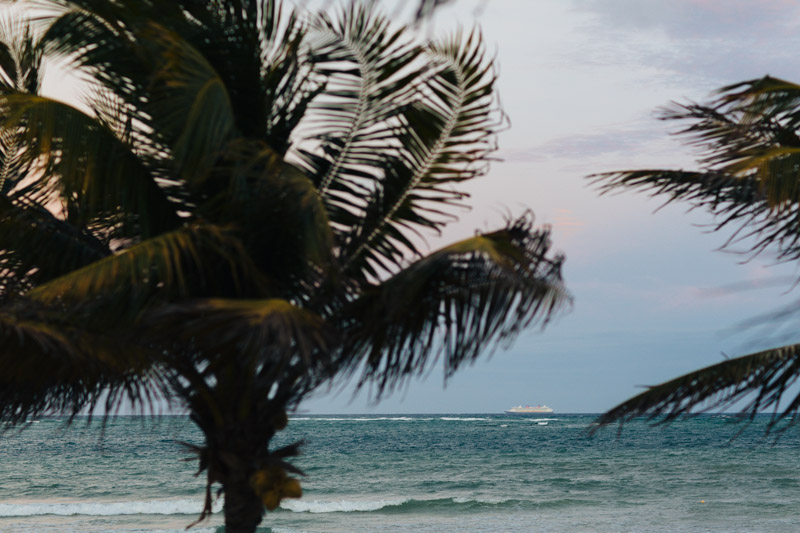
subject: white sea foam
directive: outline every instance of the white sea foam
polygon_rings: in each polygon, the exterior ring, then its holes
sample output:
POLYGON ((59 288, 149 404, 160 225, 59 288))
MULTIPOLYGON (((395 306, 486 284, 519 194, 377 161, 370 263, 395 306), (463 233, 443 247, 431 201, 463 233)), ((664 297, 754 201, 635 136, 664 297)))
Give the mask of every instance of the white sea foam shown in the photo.
POLYGON ((460 504, 472 503, 474 502, 483 504, 487 504, 496 505, 504 503, 510 501, 509 499, 497 498, 476 498, 454 497, 453 502, 460 504))
POLYGON ((445 421, 479 421, 488 420, 488 418, 482 417, 441 417, 438 419, 445 421))
POLYGON ((363 512, 376 511, 388 507, 402 505, 411 500, 407 499, 383 499, 381 500, 356 500, 346 501, 336 500, 332 501, 286 500, 280 504, 282 508, 296 512, 321 513, 354 512, 363 512))
POLYGON ((548 422, 557 421, 560 419, 554 418, 533 418, 531 419, 526 419, 530 422, 548 422))
POLYGON ((410 498, 396 499, 364 500, 332 500, 326 501, 316 500, 312 501, 306 500, 286 500, 281 503, 281 508, 299 513, 333 513, 366 512, 378 511, 390 507, 396 507, 416 502, 423 503, 452 503, 459 504, 478 503, 495 505, 505 503, 509 499, 477 498, 455 497, 453 498, 436 499, 424 498, 414 499, 410 498))
MULTIPOLYGON (((48 515, 65 516, 83 515, 88 516, 145 515, 198 515, 202 510, 203 504, 202 500, 153 500, 149 501, 103 502, 99 501, 75 503, 71 502, 64 502, 58 503, 46 502, 0 503, 0 517, 15 517, 48 515)), ((222 502, 218 501, 214 507, 214 512, 219 512, 222 508, 222 502)))
MULTIPOLYGON (((31 524, 12 524, 10 531, 17 533, 43 533, 47 532, 58 533, 86 533, 86 531, 101 531, 94 527, 88 530, 85 522, 80 522, 75 526, 71 526, 65 521, 61 521, 55 524, 53 523, 47 523, 35 522, 31 524)), ((102 533, 186 533, 186 528, 160 529, 147 528, 137 529, 133 529, 130 527, 125 527, 121 529, 116 529, 112 527, 103 527, 102 533)), ((195 527, 190 530, 193 533, 215 533, 220 529, 217 527, 195 527)), ((299 533, 299 530, 279 529, 274 528, 270 531, 274 533, 299 533)))

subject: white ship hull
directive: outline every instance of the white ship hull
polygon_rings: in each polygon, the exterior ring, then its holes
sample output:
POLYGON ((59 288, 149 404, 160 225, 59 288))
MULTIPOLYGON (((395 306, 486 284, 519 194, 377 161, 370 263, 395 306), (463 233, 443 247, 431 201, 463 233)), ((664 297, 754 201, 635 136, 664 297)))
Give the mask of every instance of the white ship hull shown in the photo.
POLYGON ((553 409, 548 407, 545 405, 538 405, 536 406, 517 406, 505 411, 506 414, 543 414, 554 413, 553 409))

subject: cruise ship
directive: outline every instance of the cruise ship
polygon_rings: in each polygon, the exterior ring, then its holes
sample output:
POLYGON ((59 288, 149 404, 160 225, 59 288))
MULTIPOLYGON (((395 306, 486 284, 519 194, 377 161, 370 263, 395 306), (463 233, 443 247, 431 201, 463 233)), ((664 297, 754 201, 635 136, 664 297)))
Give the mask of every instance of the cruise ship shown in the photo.
POLYGON ((506 414, 539 414, 554 413, 553 409, 545 405, 538 405, 534 406, 526 405, 524 406, 520 405, 505 411, 506 414))

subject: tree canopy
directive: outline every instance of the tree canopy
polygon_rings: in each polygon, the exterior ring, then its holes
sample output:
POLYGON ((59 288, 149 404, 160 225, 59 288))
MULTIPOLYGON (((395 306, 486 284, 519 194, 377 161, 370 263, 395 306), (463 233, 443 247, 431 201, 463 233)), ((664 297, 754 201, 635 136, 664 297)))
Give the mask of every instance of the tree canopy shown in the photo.
POLYGON ((388 20, 372 6, 354 3, 332 14, 288 11, 274 0, 48 0, 35 3, 47 9, 30 21, 7 20, 0 46, 0 356, 5 369, 0 390, 0 419, 9 426, 52 411, 74 414, 100 406, 110 413, 126 400, 146 411, 165 400, 187 408, 206 441, 191 445, 207 478, 206 517, 211 512, 212 484, 224 491, 227 530, 252 532, 266 509, 275 509, 283 497, 299 497, 298 469, 286 460, 298 452, 299 444, 270 450, 271 437, 286 425, 286 415, 309 391, 337 377, 355 375, 381 395, 440 360, 447 376, 531 324, 544 324, 570 300, 561 277, 562 256, 552 253, 548 228, 535 228, 530 212, 509 220, 504 228, 478 234, 428 253, 424 239, 452 221, 467 197, 460 185, 485 174, 503 119, 495 94, 493 65, 476 30, 433 41, 388 20), (40 92, 44 65, 61 61, 83 82, 80 102, 63 102, 40 92))

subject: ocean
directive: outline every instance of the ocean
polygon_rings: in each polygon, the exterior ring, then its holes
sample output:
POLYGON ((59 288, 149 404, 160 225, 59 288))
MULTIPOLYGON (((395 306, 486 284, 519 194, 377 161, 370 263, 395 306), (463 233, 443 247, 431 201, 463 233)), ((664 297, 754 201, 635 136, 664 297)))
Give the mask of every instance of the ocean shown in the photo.
MULTIPOLYGON (((643 420, 627 424, 619 436, 613 427, 593 436, 586 432, 595 415, 558 414, 529 417, 478 415, 294 416, 277 444, 305 440, 304 454, 294 461, 307 475, 303 482, 305 494, 301 500, 285 500, 280 509, 267 515, 259 531, 278 533, 325 532, 564 532, 568 531, 693 532, 787 532, 800 530, 800 430, 792 426, 777 439, 763 436, 768 417, 760 416, 748 426, 727 415, 705 415, 654 428, 643 420)), ((23 431, 7 434, 0 439, 0 532, 123 532, 182 531, 201 511, 204 484, 178 441, 200 442, 200 436, 186 416, 158 418, 120 417, 110 420, 101 438, 98 424, 87 427, 83 421, 66 428, 63 420, 50 418, 30 423, 23 431)), ((217 513, 212 520, 194 528, 201 533, 221 531, 222 514, 217 513)))

